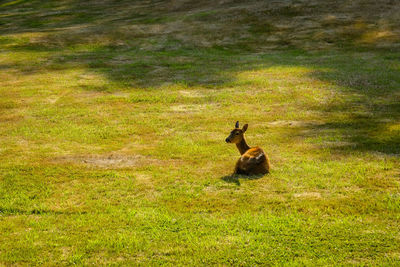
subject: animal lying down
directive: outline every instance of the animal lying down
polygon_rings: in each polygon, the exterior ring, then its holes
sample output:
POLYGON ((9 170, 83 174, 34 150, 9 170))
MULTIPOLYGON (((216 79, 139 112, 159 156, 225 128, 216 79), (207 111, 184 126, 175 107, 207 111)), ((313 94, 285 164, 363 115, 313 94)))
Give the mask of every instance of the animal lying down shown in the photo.
POLYGON ((235 143, 241 155, 235 166, 234 174, 241 174, 250 175, 261 174, 265 174, 269 173, 270 165, 268 157, 263 150, 259 147, 249 147, 246 142, 244 135, 248 127, 248 124, 245 124, 241 130, 239 127, 239 123, 237 120, 235 127, 225 141, 228 143, 235 143))

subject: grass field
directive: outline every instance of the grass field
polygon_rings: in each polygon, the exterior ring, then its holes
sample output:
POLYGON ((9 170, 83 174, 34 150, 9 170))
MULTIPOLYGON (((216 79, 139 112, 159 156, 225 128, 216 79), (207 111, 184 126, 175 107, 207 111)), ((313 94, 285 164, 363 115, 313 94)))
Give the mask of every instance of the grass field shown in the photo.
POLYGON ((356 0, 332 10, 336 1, 211 1, 39 1, 0 1, 0 265, 239 265, 400 265, 400 19, 400 4, 395 1, 356 0), (238 154, 236 146, 223 142, 237 121, 250 124, 245 136, 249 144, 260 146, 269 154, 272 166, 271 173, 261 178, 231 176, 238 154))

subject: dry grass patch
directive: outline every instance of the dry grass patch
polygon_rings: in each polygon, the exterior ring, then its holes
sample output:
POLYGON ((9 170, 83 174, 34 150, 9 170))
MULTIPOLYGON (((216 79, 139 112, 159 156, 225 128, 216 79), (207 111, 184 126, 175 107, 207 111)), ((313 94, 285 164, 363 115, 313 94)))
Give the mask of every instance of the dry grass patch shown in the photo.
POLYGON ((301 193, 297 193, 293 195, 296 198, 301 198, 310 199, 308 198, 315 199, 319 199, 323 196, 321 196, 321 193, 317 192, 303 192, 301 193))
POLYGON ((143 197, 148 200, 150 201, 154 201, 160 197, 161 193, 160 192, 156 190, 156 185, 153 176, 145 173, 136 173, 135 175, 134 173, 135 183, 140 189, 143 193, 143 197))
POLYGON ((62 163, 83 165, 87 167, 94 168, 111 169, 115 169, 134 168, 152 165, 153 166, 158 166, 167 164, 166 160, 161 160, 153 158, 148 156, 137 155, 111 154, 107 155, 80 155, 64 156, 53 159, 53 162, 58 163, 62 163))
POLYGON ((185 97, 194 98, 198 98, 205 97, 205 96, 202 92, 195 90, 183 90, 179 91, 180 94, 185 97))
POLYGON ((306 127, 322 125, 324 124, 323 122, 313 121, 292 121, 282 120, 278 120, 276 121, 270 122, 269 121, 268 126, 275 127, 306 127))
POLYGON ((361 259, 368 265, 395 265, 387 259, 398 260, 399 237, 399 101, 398 26, 398 4, 390 0, 356 0, 337 5, 336 1, 209 1, 179 0, 172 4, 167 1, 69 1, 11 1, 0 12, 0 58, 0 233, 5 242, 0 242, 0 265, 92 265, 117 262, 122 265, 277 265, 338 265, 361 259), (272 173, 259 179, 229 176, 239 155, 236 148, 223 142, 236 120, 249 124, 248 141, 265 149, 272 162, 272 173), (388 44, 392 50, 376 48, 388 44))
POLYGON ((211 108, 216 105, 208 104, 190 104, 188 105, 184 104, 181 104, 177 105, 172 105, 170 109, 175 112, 184 113, 194 113, 199 112, 205 109, 211 108))

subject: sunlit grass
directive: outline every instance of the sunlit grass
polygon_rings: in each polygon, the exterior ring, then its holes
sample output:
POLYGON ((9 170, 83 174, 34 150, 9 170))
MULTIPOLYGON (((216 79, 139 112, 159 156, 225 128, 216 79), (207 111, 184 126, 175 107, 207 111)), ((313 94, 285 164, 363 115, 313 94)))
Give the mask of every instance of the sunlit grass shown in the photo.
MULTIPOLYGON (((21 31, 2 35, 0 41, 0 264, 35 265, 103 264, 142 265, 176 264, 185 265, 399 265, 400 173, 399 164, 400 144, 399 99, 400 95, 399 54, 396 50, 360 49, 309 51, 294 48, 279 50, 253 50, 243 47, 200 46, 182 42, 181 36, 136 34, 134 38, 107 31, 96 35, 96 26, 87 29, 87 24, 105 10, 95 6, 69 22, 60 19, 69 9, 65 6, 53 15, 64 28, 49 32, 47 26, 18 20, 10 24, 21 31), (260 146, 268 153, 272 166, 271 174, 263 177, 232 177, 231 173, 239 154, 235 146, 223 142, 237 121, 250 124, 246 135, 249 145, 260 146)), ((121 25, 171 23, 180 17, 154 14, 147 10, 148 14, 128 19, 121 10, 121 25)), ((22 7, 57 8, 57 3, 28 2, 22 7)), ((205 12, 186 17, 185 21, 208 19, 214 12, 205 12)), ((287 9, 285 15, 294 16, 299 9, 287 9)))

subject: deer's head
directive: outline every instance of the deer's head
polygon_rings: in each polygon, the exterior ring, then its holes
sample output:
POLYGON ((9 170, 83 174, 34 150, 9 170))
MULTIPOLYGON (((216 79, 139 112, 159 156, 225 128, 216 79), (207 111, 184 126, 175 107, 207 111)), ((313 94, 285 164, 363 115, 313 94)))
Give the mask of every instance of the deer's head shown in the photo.
POLYGON ((235 125, 235 128, 231 131, 230 135, 224 140, 228 143, 235 143, 235 144, 239 143, 243 140, 243 136, 248 127, 248 124, 245 124, 242 128, 241 130, 239 127, 239 121, 237 121, 235 125))

